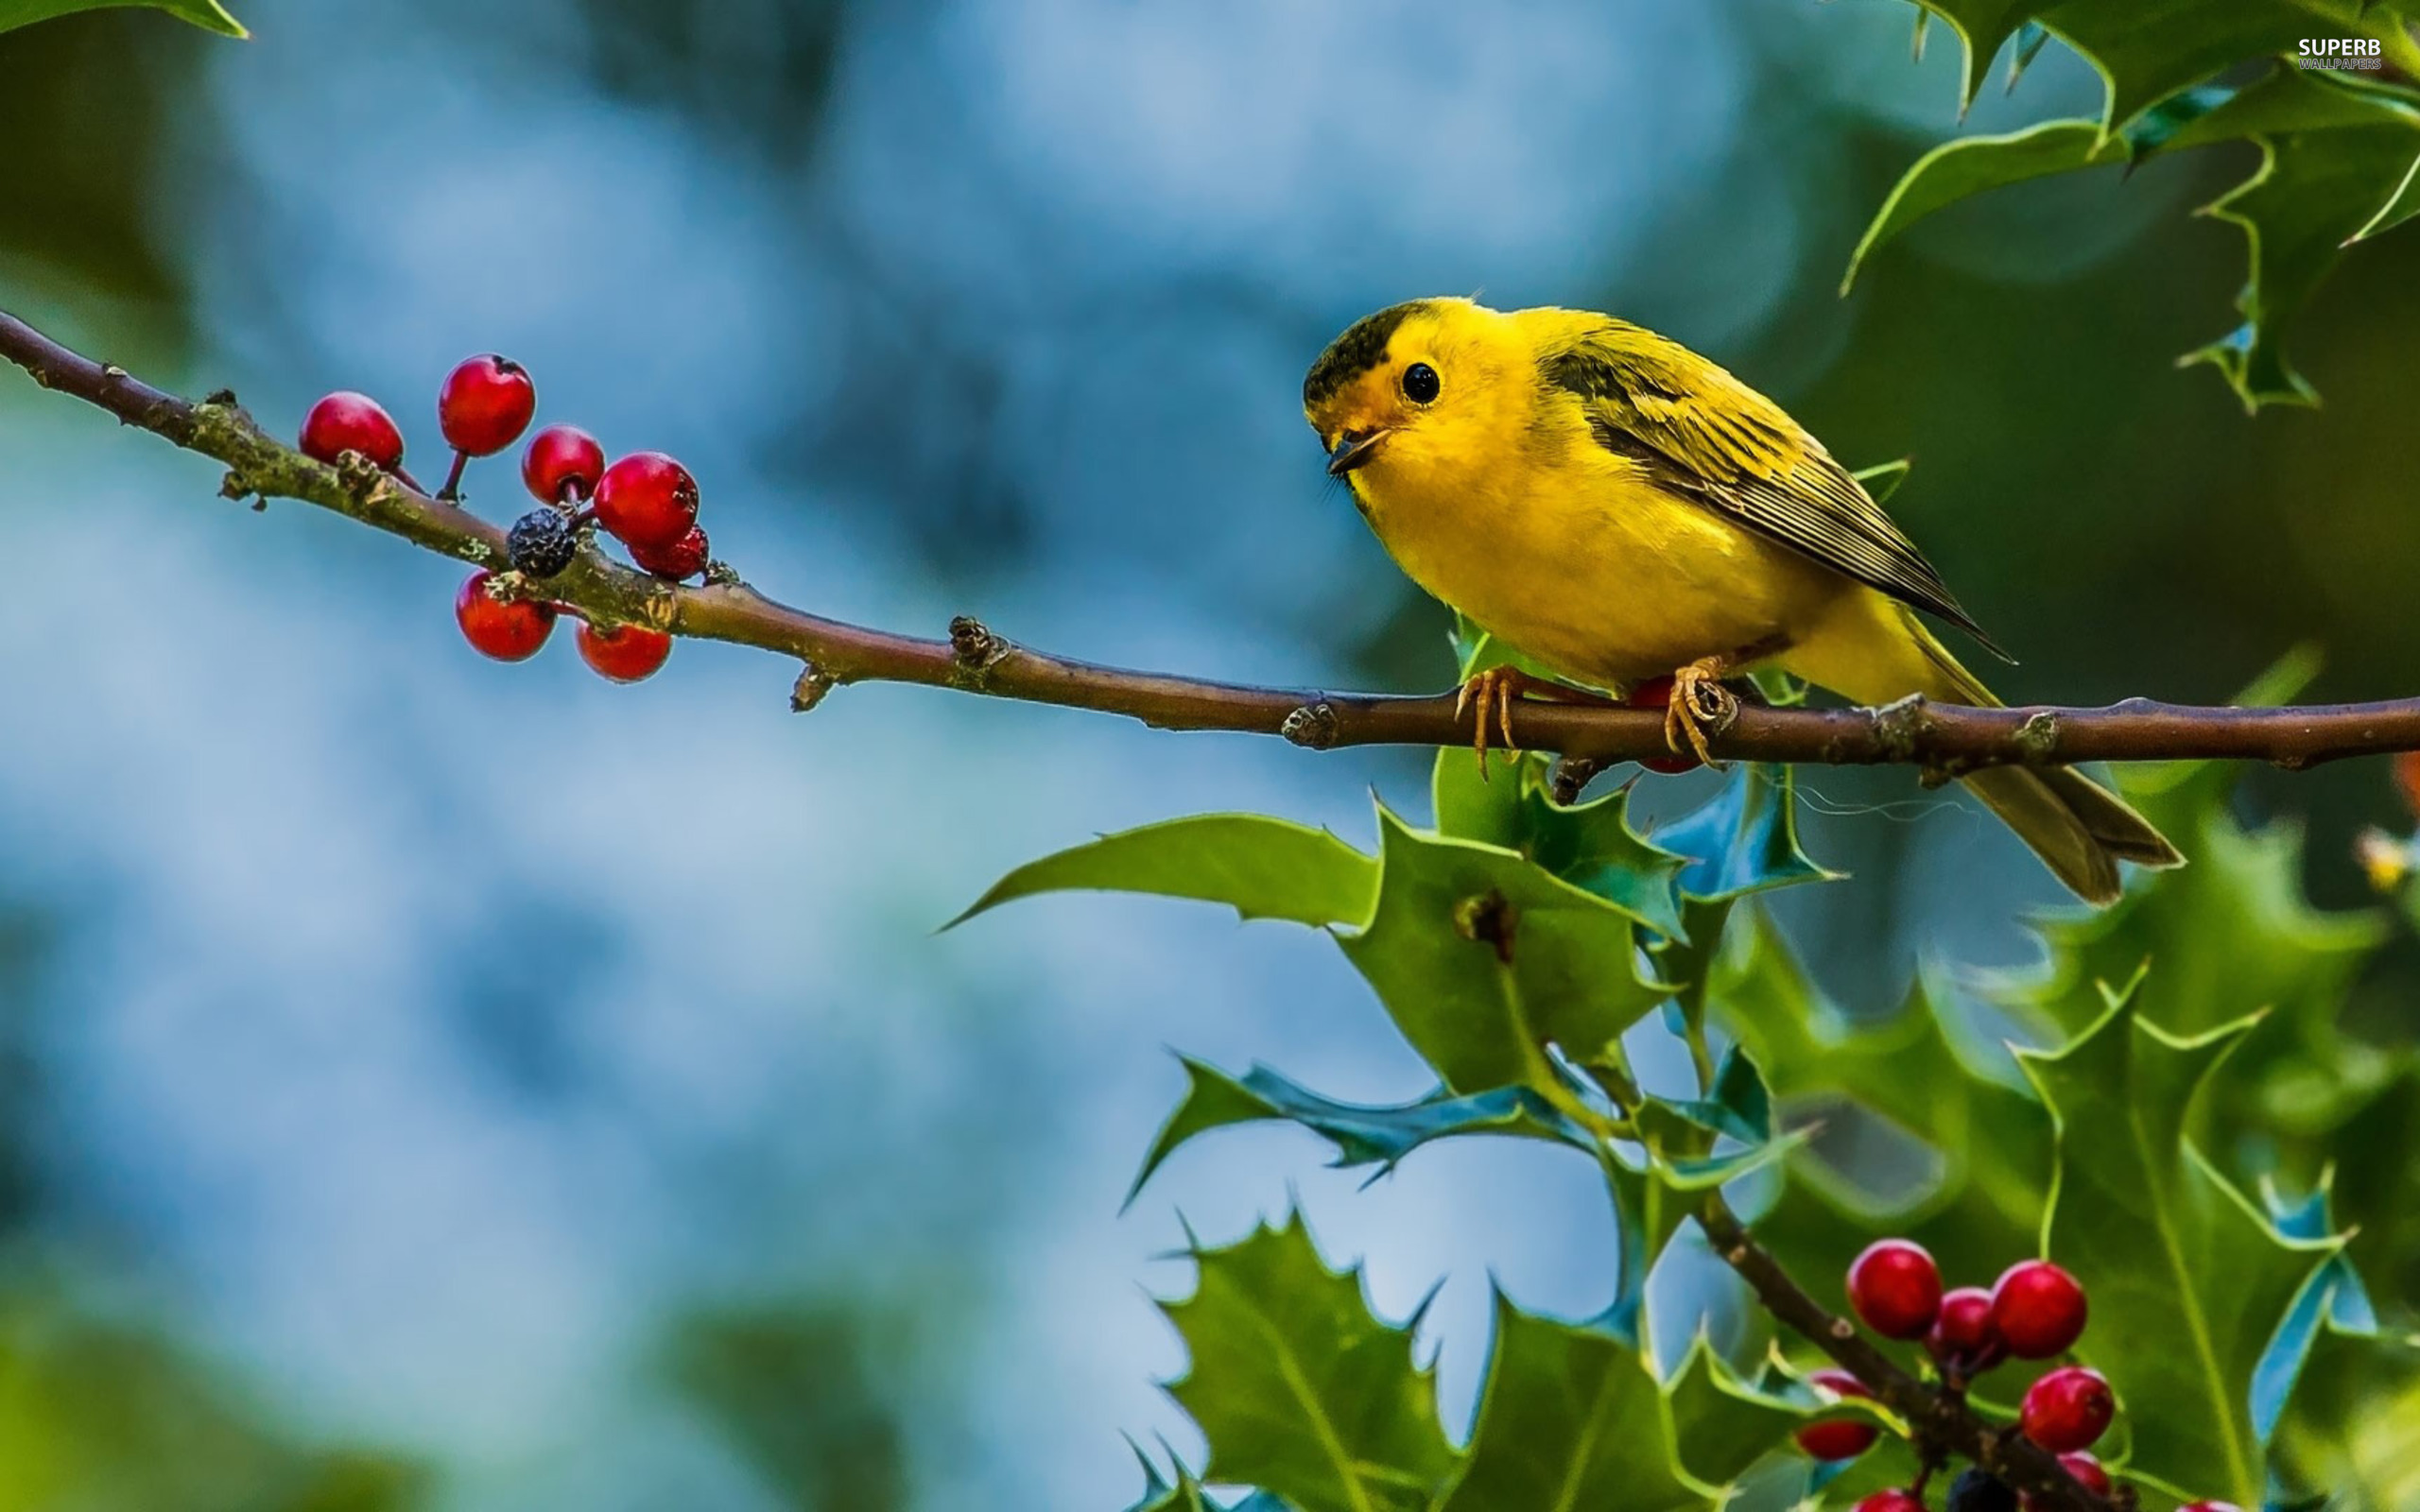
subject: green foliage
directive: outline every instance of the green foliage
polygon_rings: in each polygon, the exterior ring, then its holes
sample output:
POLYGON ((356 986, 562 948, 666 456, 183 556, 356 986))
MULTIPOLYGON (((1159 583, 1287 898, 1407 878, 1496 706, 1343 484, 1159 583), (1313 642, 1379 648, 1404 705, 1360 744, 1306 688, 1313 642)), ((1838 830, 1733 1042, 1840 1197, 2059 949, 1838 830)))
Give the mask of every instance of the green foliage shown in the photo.
MULTIPOLYGON (((1414 1363, 1410 1340, 1419 1319, 1393 1329, 1370 1316, 1356 1274, 1328 1271, 1300 1223, 1291 1219, 1223 1248, 1195 1249, 1201 1280, 1192 1297, 1164 1306, 1193 1351, 1190 1370, 1169 1388, 1210 1437, 1212 1478, 1248 1480, 1300 1512, 1515 1512, 1584 1507, 1610 1512, 1676 1512, 1720 1507, 1731 1485, 1806 1417, 1809 1407, 1744 1382, 1701 1337, 1668 1382, 1657 1379, 1637 1338, 1614 1322, 1565 1323, 1524 1312, 1498 1295, 1488 1378, 1469 1446, 1457 1453, 1440 1429, 1428 1374, 1414 1363)), ((1144 1509, 1195 1512, 1216 1505, 1182 1468, 1171 1484, 1148 1465, 1144 1509)))
POLYGON ((2251 1030, 2250 1021, 2188 1037, 2175 1036, 2145 1020, 2130 994, 2065 1048, 2022 1058, 2059 1125, 2058 1183, 2046 1247, 2089 1285, 2095 1305, 2080 1351, 2108 1376, 2123 1405, 2130 1439, 2129 1471, 2184 1494, 2257 1503, 2267 1483, 2265 1447, 2254 1418, 2254 1375, 2297 1293, 2342 1242, 2335 1238, 2290 1239, 2209 1163, 2186 1137, 2187 1110, 2214 1066, 2251 1030))
POLYGON ((153 1512, 396 1512, 429 1504, 429 1477, 413 1462, 362 1450, 319 1450, 296 1443, 268 1424, 252 1403, 194 1358, 163 1339, 122 1323, 97 1320, 46 1286, 19 1280, 0 1300, 0 1512, 51 1512, 61 1507, 141 1508, 153 1512))
POLYGON ((2420 90, 2276 62, 2266 76, 2242 88, 2207 82, 2254 60, 2292 52, 2304 38, 2369 37, 2409 76, 2420 56, 2395 8, 2344 0, 1923 0, 1927 9, 1947 18, 1967 41, 1966 95, 1971 97, 1996 49, 2031 17, 2071 43, 2104 76, 2109 99, 2100 119, 2051 121, 2014 133, 1953 140, 1920 158, 1895 187, 1858 244, 1842 284, 1844 292, 1871 254, 1916 220, 1975 194, 2022 180, 2095 166, 2135 165, 2154 155, 2227 143, 2251 143, 2260 155, 2253 174, 2204 211, 2244 231, 2250 266, 2236 330, 2184 359, 2216 366, 2250 410, 2269 402, 2311 403, 2316 395, 2286 360, 2283 336, 2350 244, 2394 228, 2420 209, 2420 90))
POLYGON ((783 1506, 856 1512, 902 1512, 914 1503, 908 1477, 908 1441, 900 1411, 881 1379, 879 1361, 899 1354, 898 1342, 869 1329, 864 1314, 844 1307, 765 1305, 698 1313, 676 1320, 666 1332, 660 1360, 666 1381, 703 1415, 783 1506))
MULTIPOLYGON (((1818 990, 1761 901, 1772 889, 1833 877, 1799 846, 1789 773, 1743 765, 1699 808, 1642 835, 1624 794, 1560 805, 1542 757, 1495 757, 1484 781, 1466 751, 1446 750, 1434 769, 1435 831, 1379 809, 1374 859, 1316 831, 1230 816, 1133 832, 1019 876, 1193 896, 1321 927, 1356 964, 1440 1085, 1413 1102, 1377 1107, 1337 1102, 1258 1065, 1238 1077, 1186 1058, 1187 1091, 1146 1158, 1135 1189, 1194 1136, 1249 1121, 1290 1121, 1376 1178, 1436 1140, 1505 1136, 1566 1147, 1596 1161, 1621 1234, 1607 1311, 1582 1325, 1538 1317, 1499 1297, 1495 1345, 1470 1444, 1449 1448, 1407 1334, 1370 1317, 1353 1278, 1327 1272, 1295 1224, 1204 1252, 1201 1291, 1173 1310, 1195 1361, 1176 1393, 1211 1442, 1209 1473, 1263 1488, 1250 1508, 1708 1507, 1745 1477, 1772 1478, 1806 1401, 1760 1388, 1701 1335, 1668 1377, 1651 1366, 1645 1282, 1704 1194, 1758 1175, 1761 1242, 1819 1292, 1879 1232, 1907 1234, 1935 1251, 1953 1283, 1985 1283, 2011 1262, 2045 1250, 2084 1278, 2095 1306, 2079 1355, 2112 1377, 2125 1414, 2106 1455, 2153 1496, 2224 1495, 2256 1505, 2268 1484, 2397 1484, 2401 1462, 2375 1451, 2374 1407, 2420 1379, 2404 1297, 2368 1283, 2420 1268, 2420 1120, 2412 1058, 2349 1039, 2336 1021, 2356 975, 2383 938, 2379 918, 2314 911, 2301 894, 2299 833, 2235 819, 2226 767, 2183 763, 2135 773, 2128 791, 2195 856, 2185 870, 2139 877, 2116 908, 2045 918, 2039 966, 1970 980, 2055 1047, 2014 1057, 1982 1032, 1944 972, 1926 971, 1895 1007, 1851 1010, 1818 990), (1701 1075, 1693 1091, 1640 1088, 1619 1041, 1651 1022, 1682 1038, 1701 1075), (1340 881, 1313 904, 1282 854, 1317 854, 1340 881)), ((1803 1471, 1807 1503, 1841 1505, 1910 1471, 1904 1446, 1889 1441, 1856 1465, 1803 1471)), ((1217 1509, 1183 1469, 1152 1481, 1144 1506, 1217 1509)), ((2290 662, 2253 694, 2285 698, 2310 670, 2290 662)), ((1761 1349, 1763 1329, 1722 1332, 1761 1349)))
POLYGON ((1245 919, 1272 918, 1317 925, 1367 921, 1377 872, 1369 858, 1322 830, 1253 815, 1208 815, 1160 823, 1115 834, 1027 864, 1007 875, 952 922, 953 926, 1009 901, 1060 890, 1116 890, 1224 902, 1245 919))
POLYGON ((1500 1133, 1558 1142, 1590 1149, 1588 1135, 1542 1095, 1529 1087, 1505 1087, 1460 1097, 1442 1089, 1416 1102, 1391 1106, 1352 1105, 1322 1097, 1259 1065, 1238 1079, 1189 1057, 1182 1057, 1190 1081, 1187 1092, 1152 1144, 1127 1195, 1129 1205, 1169 1155, 1198 1135, 1216 1128, 1266 1120, 1288 1120, 1323 1137, 1336 1148, 1336 1165, 1347 1168, 1376 1165, 1383 1176, 1413 1150, 1435 1140, 1465 1135, 1500 1133))
POLYGON ((1193 1297, 1164 1308, 1188 1347, 1192 1367, 1167 1389, 1201 1425, 1212 1447, 1205 1475, 1264 1487, 1305 1512, 1418 1512, 1457 1460, 1438 1420, 1429 1373, 1412 1359, 1411 1335, 1418 1319, 1397 1330, 1371 1317, 1357 1275, 1328 1271, 1301 1224, 1290 1219, 1224 1249, 1195 1251, 1200 1278, 1193 1297))
POLYGON ((1516 853, 1481 843, 1418 832, 1382 810, 1378 903, 1366 929, 1340 940, 1344 953, 1373 987, 1404 1036, 1452 1089, 1462 1092, 1517 1084, 1548 1091, 1563 1083, 1543 1047, 1557 1044, 1584 1063, 1619 1063, 1618 1037, 1666 995, 1638 971, 1641 955, 1632 918, 1605 898, 1564 882, 1516 853))
POLYGON ((1670 1385, 1658 1382, 1635 1340, 1609 1327, 1566 1324, 1522 1312, 1499 1295, 1496 1299, 1494 1352, 1466 1465, 1433 1505, 1441 1512, 1524 1512, 1544 1508, 1588 1508, 1610 1512, 1670 1512, 1720 1506, 1727 1483, 1793 1428, 1806 1410, 1745 1388, 1708 1349, 1695 1349, 1670 1385), (1684 1451, 1714 1474, 1711 1484, 1685 1468, 1684 1451))
POLYGON ((217 0, 0 0, 0 34, 52 18, 84 11, 119 7, 136 7, 160 9, 200 27, 231 37, 243 38, 249 34, 217 0))

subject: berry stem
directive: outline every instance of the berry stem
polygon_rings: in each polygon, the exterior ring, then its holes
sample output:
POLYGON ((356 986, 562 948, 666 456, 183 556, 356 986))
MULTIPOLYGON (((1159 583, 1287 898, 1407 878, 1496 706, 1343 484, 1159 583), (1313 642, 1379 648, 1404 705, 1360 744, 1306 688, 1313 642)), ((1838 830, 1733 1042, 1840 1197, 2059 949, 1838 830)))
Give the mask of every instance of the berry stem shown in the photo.
POLYGON ((469 454, 457 450, 454 455, 445 481, 435 497, 441 501, 450 503, 459 502, 459 486, 469 459, 469 454))
POLYGON ((2053 1456, 2014 1432, 1984 1422, 1959 1398, 1933 1388, 1903 1368, 1844 1317, 1836 1316, 1804 1290, 1771 1253, 1762 1249, 1719 1191, 1705 1194, 1696 1215, 1716 1254, 1744 1279, 1769 1312, 1856 1376, 1881 1400, 1908 1421, 1923 1460, 1936 1461, 1951 1452, 1966 1457, 2030 1497, 2039 1512, 2110 1512, 2111 1503, 2079 1483, 2053 1456))

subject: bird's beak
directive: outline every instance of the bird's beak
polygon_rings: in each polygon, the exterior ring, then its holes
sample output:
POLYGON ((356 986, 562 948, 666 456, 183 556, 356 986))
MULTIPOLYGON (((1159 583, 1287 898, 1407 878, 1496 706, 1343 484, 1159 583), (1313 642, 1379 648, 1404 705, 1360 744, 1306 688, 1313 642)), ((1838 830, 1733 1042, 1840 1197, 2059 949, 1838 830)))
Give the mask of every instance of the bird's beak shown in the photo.
POLYGON ((1326 471, 1331 477, 1341 477, 1371 460, 1378 444, 1390 433, 1382 428, 1366 431, 1344 431, 1340 433, 1330 454, 1326 471))

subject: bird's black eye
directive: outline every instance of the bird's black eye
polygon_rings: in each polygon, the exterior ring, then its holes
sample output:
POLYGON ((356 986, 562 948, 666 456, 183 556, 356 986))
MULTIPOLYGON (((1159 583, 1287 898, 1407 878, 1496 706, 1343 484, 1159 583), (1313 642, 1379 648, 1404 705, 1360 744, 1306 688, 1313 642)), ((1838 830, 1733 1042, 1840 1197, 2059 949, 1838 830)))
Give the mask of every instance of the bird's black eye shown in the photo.
POLYGON ((1441 381, 1435 369, 1426 363, 1414 363, 1405 369, 1401 378, 1401 387, 1405 396, 1414 403, 1426 404, 1437 399, 1441 389, 1441 381))

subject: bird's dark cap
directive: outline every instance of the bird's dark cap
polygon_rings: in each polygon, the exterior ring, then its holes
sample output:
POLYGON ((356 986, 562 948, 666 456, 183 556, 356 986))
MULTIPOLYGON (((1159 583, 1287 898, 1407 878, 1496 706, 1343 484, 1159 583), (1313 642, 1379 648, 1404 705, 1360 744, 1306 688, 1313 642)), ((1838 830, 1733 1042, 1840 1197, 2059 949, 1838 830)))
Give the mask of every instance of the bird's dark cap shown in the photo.
POLYGON ((1309 370, 1304 384, 1304 404, 1306 410, 1318 406, 1364 372, 1380 364, 1392 335, 1406 318, 1423 307, 1428 301, 1411 301, 1383 309, 1356 322, 1327 347, 1309 370))

